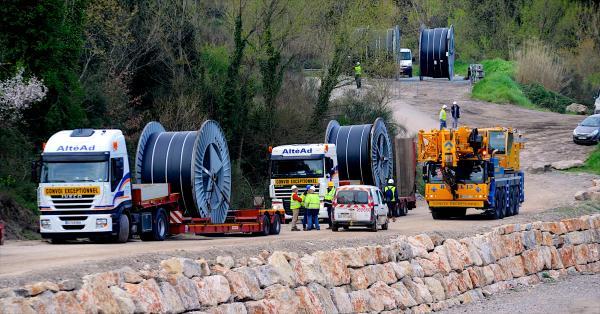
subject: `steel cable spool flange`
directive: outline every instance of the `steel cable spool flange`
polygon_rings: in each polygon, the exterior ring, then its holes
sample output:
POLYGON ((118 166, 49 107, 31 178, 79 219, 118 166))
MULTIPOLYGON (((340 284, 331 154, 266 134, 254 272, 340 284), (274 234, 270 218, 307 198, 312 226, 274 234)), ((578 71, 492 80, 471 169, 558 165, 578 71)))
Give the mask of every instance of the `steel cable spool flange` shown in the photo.
POLYGON ((139 138, 136 152, 135 167, 135 175, 136 183, 142 183, 142 166, 146 150, 145 149, 149 139, 153 134, 165 132, 166 131, 160 123, 152 121, 147 124, 144 128, 139 138))
POLYGON ((390 178, 392 178, 393 172, 393 152, 387 129, 382 118, 377 118, 373 124, 370 131, 371 149, 371 165, 374 185, 375 185, 382 189, 386 185, 386 181, 390 178))
POLYGON ((203 123, 200 129, 194 148, 193 178, 194 198, 197 207, 201 212, 201 217, 210 217, 212 223, 224 223, 230 206, 231 192, 231 167, 226 139, 218 123, 212 120, 208 120, 203 123))

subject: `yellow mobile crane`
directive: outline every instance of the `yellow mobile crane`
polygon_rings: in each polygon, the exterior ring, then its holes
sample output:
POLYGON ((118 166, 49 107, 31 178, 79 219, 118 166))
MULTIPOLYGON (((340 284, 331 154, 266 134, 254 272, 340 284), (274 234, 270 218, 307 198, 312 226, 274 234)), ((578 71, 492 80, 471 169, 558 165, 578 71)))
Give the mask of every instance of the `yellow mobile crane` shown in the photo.
POLYGON ((477 129, 477 128, 460 127, 456 130, 442 130, 420 131, 418 135, 418 161, 423 163, 423 177, 425 184, 425 197, 434 219, 439 219, 466 215, 467 208, 474 208, 483 210, 494 219, 499 219, 519 213, 519 208, 524 199, 524 174, 520 169, 519 153, 525 147, 521 135, 515 129, 498 127, 477 129))

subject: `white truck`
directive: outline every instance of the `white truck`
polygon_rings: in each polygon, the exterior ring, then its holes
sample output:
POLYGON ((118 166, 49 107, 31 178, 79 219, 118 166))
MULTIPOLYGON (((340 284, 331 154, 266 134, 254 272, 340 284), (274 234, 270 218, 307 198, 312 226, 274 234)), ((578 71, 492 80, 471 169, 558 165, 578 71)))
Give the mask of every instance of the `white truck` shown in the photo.
MULTIPOLYGON (((328 182, 333 180, 335 188, 339 187, 338 164, 336 149, 335 145, 331 144, 295 144, 293 145, 286 145, 269 148, 270 154, 270 175, 269 194, 273 209, 284 209, 286 214, 285 219, 291 219, 291 211, 289 205, 292 192, 291 187, 295 184, 298 188, 300 193, 304 193, 307 185, 313 185, 321 199, 321 207, 319 213, 319 218, 324 219, 328 218, 327 211, 323 203, 323 198, 327 192, 328 182)), ((301 211, 300 215, 305 214, 301 211)))
POLYGON ((401 48, 400 51, 400 58, 399 63, 400 71, 399 71, 401 75, 407 75, 408 77, 412 77, 413 75, 413 64, 414 58, 413 58, 411 50, 407 48, 401 48))
MULTIPOLYGON (((54 243, 81 238, 89 238, 94 241, 111 242, 126 242, 133 235, 139 235, 141 240, 162 241, 168 235, 185 233, 206 234, 240 233, 262 235, 279 234, 284 211, 260 208, 229 210, 224 222, 216 223, 209 217, 196 217, 189 215, 190 205, 186 206, 184 193, 174 190, 183 178, 191 149, 177 152, 173 143, 165 152, 174 158, 161 157, 160 149, 152 149, 151 154, 144 158, 137 154, 136 159, 150 159, 164 166, 162 172, 151 172, 155 179, 162 175, 168 178, 167 171, 179 172, 178 180, 174 181, 133 184, 124 135, 120 130, 77 129, 61 131, 53 135, 45 145, 39 161, 34 163, 33 178, 40 181, 37 191, 40 214, 40 231, 42 238, 49 239, 54 243), (164 160, 175 161, 179 169, 172 169, 164 160)), ((214 160, 205 159, 208 168, 202 168, 202 182, 215 189, 218 172, 213 172, 211 164, 217 164, 214 160)), ((214 129, 207 120, 199 132, 208 136, 198 135, 199 142, 207 138, 218 138, 214 133, 204 132, 205 128, 209 131, 214 129)), ((216 156, 212 142, 200 156, 216 156)), ((168 142, 184 142, 192 132, 182 132, 171 137, 184 137, 182 141, 175 139, 168 142)), ((165 132, 140 139, 157 138, 163 135, 172 135, 177 132, 165 132)), ((145 129, 156 123, 151 121, 145 129)), ((213 192, 210 199, 217 199, 213 192)))

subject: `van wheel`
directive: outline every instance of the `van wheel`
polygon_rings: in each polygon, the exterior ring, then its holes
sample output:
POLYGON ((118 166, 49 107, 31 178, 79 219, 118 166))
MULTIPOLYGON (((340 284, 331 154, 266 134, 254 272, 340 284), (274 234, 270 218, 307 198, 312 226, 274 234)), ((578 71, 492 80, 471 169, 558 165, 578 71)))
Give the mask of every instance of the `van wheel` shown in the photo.
POLYGON ((65 244, 67 241, 65 239, 59 238, 50 238, 50 243, 53 244, 65 244))
POLYGON ((386 221, 381 227, 382 230, 388 230, 389 224, 389 220, 386 220, 386 221))
POLYGON ((332 231, 334 232, 338 232, 339 230, 339 226, 337 224, 333 223, 332 226, 332 231))
POLYGON ((273 235, 276 235, 280 233, 281 229, 281 224, 280 215, 276 214, 274 217, 274 219, 273 223, 270 227, 269 233, 273 235))
POLYGON ((128 241, 130 233, 130 225, 129 218, 126 214, 122 214, 120 217, 119 222, 119 229, 118 233, 115 238, 114 241, 118 243, 124 243, 128 241))

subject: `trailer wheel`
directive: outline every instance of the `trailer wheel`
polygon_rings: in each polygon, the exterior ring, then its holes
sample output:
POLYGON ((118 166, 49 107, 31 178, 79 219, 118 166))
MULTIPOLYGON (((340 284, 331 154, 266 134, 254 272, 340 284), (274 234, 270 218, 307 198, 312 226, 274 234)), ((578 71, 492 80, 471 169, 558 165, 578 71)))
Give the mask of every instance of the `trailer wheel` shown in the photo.
POLYGON ((166 238, 168 227, 168 223, 166 219, 166 215, 164 209, 159 209, 156 214, 155 219, 153 219, 152 227, 152 231, 150 232, 140 234, 141 240, 146 241, 162 241, 166 238))
POLYGON ((269 233, 273 235, 276 235, 280 233, 281 229, 281 218, 279 214, 275 214, 274 217, 273 223, 270 227, 270 229, 269 233))
POLYGON ((262 231, 257 232, 253 233, 256 235, 263 236, 268 236, 270 232, 270 220, 268 215, 266 214, 265 214, 262 219, 262 223, 263 227, 262 231))
POLYGON ((119 230, 117 234, 114 239, 114 242, 120 243, 124 243, 128 241, 130 233, 130 224, 129 217, 124 213, 120 215, 119 222, 119 230))
POLYGON ((408 213, 408 207, 406 203, 405 202, 401 202, 398 206, 399 206, 399 216, 406 216, 408 213))

